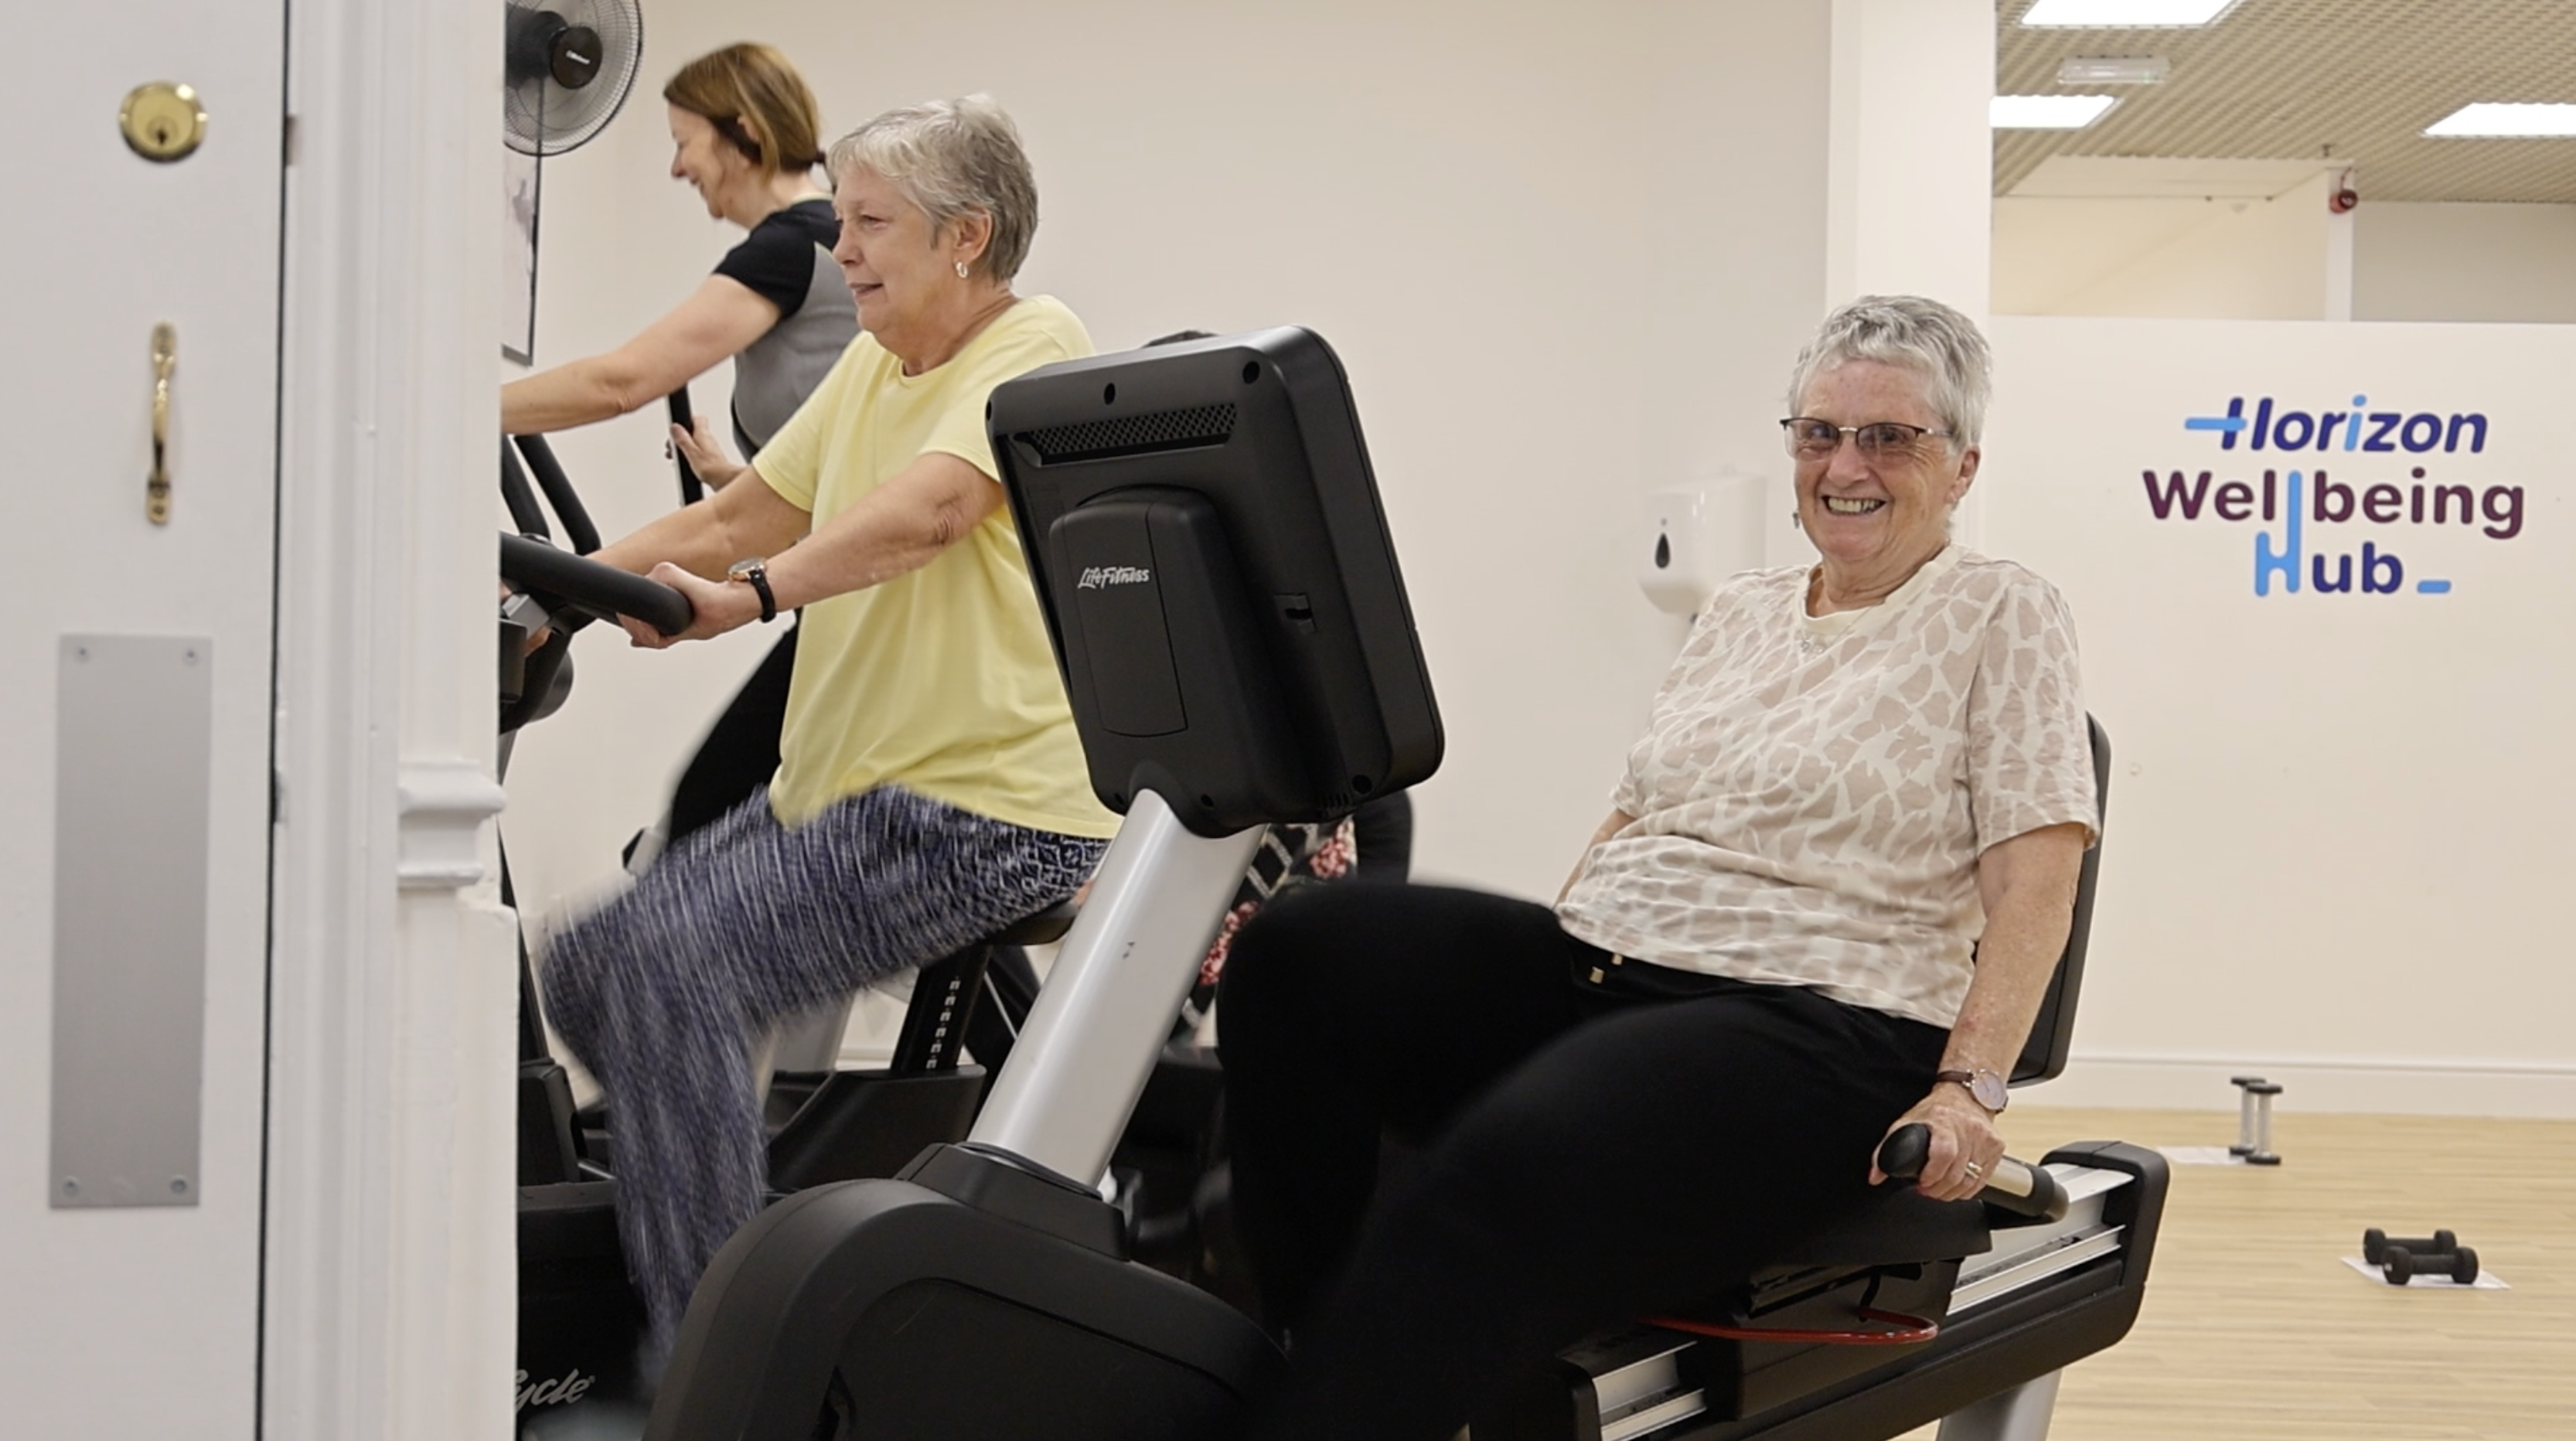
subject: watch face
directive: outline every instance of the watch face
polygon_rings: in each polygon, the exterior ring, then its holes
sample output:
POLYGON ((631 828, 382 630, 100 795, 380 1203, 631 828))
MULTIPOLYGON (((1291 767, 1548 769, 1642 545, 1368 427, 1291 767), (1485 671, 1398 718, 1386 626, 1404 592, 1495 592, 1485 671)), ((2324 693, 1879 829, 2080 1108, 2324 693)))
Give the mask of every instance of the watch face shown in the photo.
POLYGON ((2004 1077, 1990 1071, 1978 1071, 1971 1077, 1970 1090, 1975 1100, 1991 1112, 2001 1112, 2008 1104, 2009 1094, 2004 1077))
POLYGON ((1979 1105, 1991 1113, 2001 1113, 2008 1102, 2009 1094, 2005 1077, 1990 1070, 1979 1069, 1974 1071, 1946 1070, 1938 1073, 1937 1080, 1961 1085, 1979 1105))
POLYGON ((755 574, 763 573, 765 569, 765 562, 757 558, 740 560, 732 564, 728 570, 729 579, 746 580, 755 574))

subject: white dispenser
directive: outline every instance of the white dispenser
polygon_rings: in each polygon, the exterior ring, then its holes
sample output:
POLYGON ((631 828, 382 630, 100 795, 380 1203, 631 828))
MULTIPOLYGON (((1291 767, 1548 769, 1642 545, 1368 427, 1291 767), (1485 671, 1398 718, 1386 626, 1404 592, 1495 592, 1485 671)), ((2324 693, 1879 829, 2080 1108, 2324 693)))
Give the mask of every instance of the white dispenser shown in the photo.
POLYGON ((1640 587, 1656 608, 1676 614, 1695 614, 1726 577, 1762 564, 1761 503, 1765 483, 1758 477, 1726 472, 1704 482, 1654 491, 1647 495, 1639 538, 1642 554, 1638 574, 1640 587))

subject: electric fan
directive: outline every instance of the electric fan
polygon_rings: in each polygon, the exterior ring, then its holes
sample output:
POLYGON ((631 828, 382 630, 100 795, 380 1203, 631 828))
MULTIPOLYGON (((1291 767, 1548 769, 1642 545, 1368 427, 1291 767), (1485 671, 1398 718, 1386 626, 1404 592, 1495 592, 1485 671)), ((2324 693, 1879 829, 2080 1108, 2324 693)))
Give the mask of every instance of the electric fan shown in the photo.
POLYGON ((539 157, 561 154, 590 140, 614 118, 630 92, 639 67, 643 40, 640 0, 509 0, 506 11, 505 141, 514 152, 539 157))

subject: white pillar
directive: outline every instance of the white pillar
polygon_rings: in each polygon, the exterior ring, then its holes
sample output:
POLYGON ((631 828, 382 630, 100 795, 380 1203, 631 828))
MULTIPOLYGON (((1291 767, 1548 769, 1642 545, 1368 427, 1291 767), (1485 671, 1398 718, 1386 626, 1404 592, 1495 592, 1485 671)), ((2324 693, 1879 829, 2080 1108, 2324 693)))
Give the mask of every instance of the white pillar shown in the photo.
POLYGON ((1989 299, 1992 153, 1988 111, 1994 88, 1995 10, 1991 0, 1833 0, 1828 155, 1826 286, 1829 305, 1870 293, 1915 293, 1937 298, 1984 322, 1989 299))
MULTIPOLYGON (((1911 293, 1936 298, 1986 325, 1991 290, 1992 144, 1988 114, 1995 83, 1995 11, 1991 0, 1828 0, 1830 20, 1826 86, 1823 287, 1816 314, 1863 294, 1911 293)), ((1809 564, 1815 551, 1795 530, 1776 529, 1765 539, 1768 564, 1809 564)), ((1980 537, 1980 498, 1973 490, 1952 521, 1955 539, 1973 548, 1980 537)))
POLYGON ((360 0, 301 0, 293 7, 279 497, 277 760, 269 1173, 261 1434, 273 1441, 481 1441, 510 1435, 515 1303, 513 1184, 514 947, 492 876, 493 606, 494 330, 490 303, 498 266, 500 14, 496 6, 385 6, 360 0))

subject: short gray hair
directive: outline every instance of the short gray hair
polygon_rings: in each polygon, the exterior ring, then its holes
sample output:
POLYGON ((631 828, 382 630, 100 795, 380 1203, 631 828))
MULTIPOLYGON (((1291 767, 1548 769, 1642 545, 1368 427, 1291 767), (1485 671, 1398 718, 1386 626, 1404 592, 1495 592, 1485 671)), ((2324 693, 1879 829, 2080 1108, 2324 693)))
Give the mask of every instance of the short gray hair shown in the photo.
POLYGON ((1833 311, 1799 355, 1791 373, 1787 405, 1794 414, 1807 388, 1818 375, 1853 360, 1868 360, 1911 370, 1927 383, 1926 401, 1953 437, 1952 446, 1961 450, 1978 445, 1991 392, 1991 350, 1970 318, 1945 304, 1918 296, 1871 296, 1858 298, 1833 311))
POLYGON ((966 215, 981 214, 991 219, 991 239, 975 266, 998 283, 1009 283, 1025 260, 1039 218, 1033 172, 1012 119, 990 96, 979 94, 953 100, 933 101, 886 111, 835 142, 826 160, 827 172, 836 185, 853 169, 864 168, 884 178, 929 218, 935 235, 966 215))

